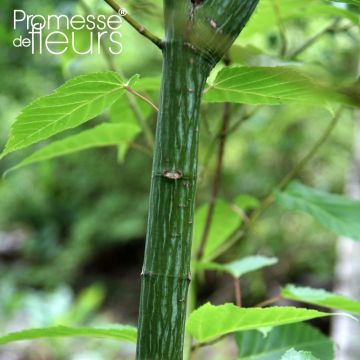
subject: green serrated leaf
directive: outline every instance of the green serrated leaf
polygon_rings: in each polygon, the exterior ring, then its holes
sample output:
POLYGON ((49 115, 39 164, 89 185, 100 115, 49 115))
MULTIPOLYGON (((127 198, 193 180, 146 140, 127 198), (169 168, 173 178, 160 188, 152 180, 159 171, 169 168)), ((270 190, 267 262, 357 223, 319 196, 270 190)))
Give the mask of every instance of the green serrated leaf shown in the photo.
POLYGON ((300 287, 293 285, 288 285, 282 289, 281 296, 287 299, 298 301, 333 309, 347 311, 356 314, 360 315, 360 302, 347 297, 336 294, 326 291, 322 289, 316 289, 308 287, 300 287))
POLYGON ((265 337, 256 330, 240 332, 236 334, 236 341, 238 348, 238 360, 278 360, 286 350, 293 347, 297 350, 304 351, 309 351, 321 360, 329 360, 334 358, 334 345, 330 338, 321 333, 319 330, 305 323, 298 323, 294 324, 286 325, 276 327, 265 337))
POLYGON ((52 143, 42 148, 23 160, 17 165, 8 171, 12 171, 20 168, 24 166, 51 159, 87 149, 95 147, 101 147, 122 144, 127 145, 141 129, 136 125, 124 124, 102 124, 89 130, 86 130, 80 133, 52 143))
POLYGON ((11 129, 10 136, 6 146, 0 158, 14 151, 21 149, 50 137, 67 129, 73 128, 99 115, 115 101, 120 97, 123 91, 123 84, 119 76, 113 72, 103 72, 79 76, 67 81, 64 85, 60 87, 52 94, 38 99, 23 109, 22 113, 18 116, 11 129))
POLYGON ((281 358, 281 360, 319 360, 319 359, 314 357, 310 352, 298 351, 297 351, 294 349, 289 349, 281 358))
POLYGON ((308 187, 293 181, 285 191, 276 193, 276 199, 278 204, 290 210, 299 211, 304 212, 312 216, 328 229, 339 235, 348 237, 360 241, 360 202, 343 196, 328 193, 308 187))
POLYGON ((117 326, 92 328, 82 327, 76 328, 74 327, 60 326, 45 328, 30 329, 11 333, 4 336, 0 337, 0 345, 8 344, 13 342, 25 340, 42 339, 60 337, 83 337, 106 338, 125 341, 136 342, 136 328, 129 326, 124 326, 121 325, 117 326))
POLYGON ((226 272, 230 274, 234 277, 238 278, 247 273, 258 270, 264 267, 276 264, 278 262, 278 258, 272 258, 256 255, 258 256, 250 256, 227 264, 209 263, 200 263, 199 267, 204 270, 216 270, 226 272))
POLYGON ((274 105, 292 103, 312 104, 325 106, 330 101, 337 101, 342 99, 339 95, 335 94, 319 85, 300 72, 289 67, 228 67, 221 70, 212 86, 205 91, 204 101, 212 103, 221 102, 230 102, 246 104, 259 104, 274 105))
POLYGON ((241 308, 232 304, 228 304, 217 306, 207 303, 191 313, 187 321, 187 329, 196 340, 201 343, 210 341, 227 334, 239 331, 251 330, 271 326, 276 326, 305 321, 312 319, 332 315, 327 313, 318 311, 292 307, 251 308, 241 308))

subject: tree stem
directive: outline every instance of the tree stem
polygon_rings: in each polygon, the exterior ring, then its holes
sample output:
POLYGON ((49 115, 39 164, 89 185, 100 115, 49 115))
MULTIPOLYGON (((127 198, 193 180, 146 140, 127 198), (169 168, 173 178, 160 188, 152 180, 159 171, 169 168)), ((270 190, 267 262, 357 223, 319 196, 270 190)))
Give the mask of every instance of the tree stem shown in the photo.
MULTIPOLYGON (((160 107, 157 124, 156 137, 156 144, 154 156, 147 237, 142 278, 137 354, 137 360, 171 359, 175 360, 182 359, 186 306, 188 287, 191 279, 190 268, 192 229, 196 185, 199 121, 199 111, 202 93, 211 66, 208 61, 185 46, 180 33, 172 27, 167 31, 167 40, 163 48, 164 59, 160 107)), ((175 15, 169 10, 167 17, 175 15)))
POLYGON ((228 50, 257 5, 258 0, 249 0, 240 4, 237 0, 226 1, 220 0, 205 1, 199 5, 192 1, 164 0, 166 38, 162 48, 164 56, 160 103, 156 132, 146 244, 142 276, 136 360, 181 360, 183 356, 187 294, 191 278, 190 269, 192 232, 196 189, 199 128, 199 115, 201 100, 205 83, 210 71, 228 50))

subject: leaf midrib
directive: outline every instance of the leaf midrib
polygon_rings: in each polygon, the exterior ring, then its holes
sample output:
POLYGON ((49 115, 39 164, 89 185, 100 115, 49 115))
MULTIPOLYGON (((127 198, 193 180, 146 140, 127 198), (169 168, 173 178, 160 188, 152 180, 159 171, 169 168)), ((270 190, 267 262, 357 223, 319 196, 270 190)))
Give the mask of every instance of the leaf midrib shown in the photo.
POLYGON ((301 99, 293 97, 287 97, 284 95, 277 95, 279 96, 271 95, 266 95, 252 91, 247 90, 233 89, 226 88, 214 86, 213 85, 212 89, 219 90, 226 92, 230 92, 243 94, 247 95, 245 94, 256 96, 263 98, 269 98, 275 100, 281 101, 283 99, 285 100, 300 101, 304 99, 301 99))

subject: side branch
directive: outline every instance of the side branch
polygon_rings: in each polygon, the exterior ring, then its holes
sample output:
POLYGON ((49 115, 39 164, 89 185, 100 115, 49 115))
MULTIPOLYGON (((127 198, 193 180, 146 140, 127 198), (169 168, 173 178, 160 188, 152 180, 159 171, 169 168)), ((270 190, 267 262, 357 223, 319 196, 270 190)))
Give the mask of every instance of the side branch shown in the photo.
POLYGON ((157 112, 159 111, 158 107, 148 98, 143 95, 142 95, 129 86, 125 85, 124 88, 126 90, 130 93, 139 98, 143 101, 147 103, 149 105, 157 112))
POLYGON ((209 204, 209 208, 206 217, 204 229, 202 235, 200 245, 197 254, 198 261, 202 257, 208 237, 213 216, 215 210, 215 206, 218 195, 219 194, 221 178, 223 167, 224 156, 229 124, 230 120, 230 104, 225 102, 222 121, 221 128, 220 132, 218 136, 219 140, 219 145, 216 164, 215 172, 212 184, 211 196, 209 204))
MULTIPOLYGON (((314 158, 318 151, 324 144, 328 139, 332 133, 338 123, 342 113, 343 109, 342 107, 334 116, 322 135, 314 145, 310 149, 304 157, 298 162, 291 171, 284 176, 284 177, 276 187, 275 190, 281 191, 285 189, 289 184, 309 162, 314 158)), ((258 218, 275 200, 275 199, 272 193, 271 193, 265 197, 257 211, 254 212, 250 218, 246 226, 247 231, 258 218)))
MULTIPOLYGON (((332 119, 322 135, 299 162, 295 166, 289 173, 288 172, 274 189, 279 191, 284 190, 289 184, 310 161, 314 158, 318 151, 328 139, 332 133, 339 121, 344 108, 340 108, 332 119)), ((272 190, 262 201, 260 205, 251 215, 245 226, 240 225, 228 239, 224 244, 222 251, 224 251, 235 244, 246 235, 261 215, 274 203, 275 199, 272 190)))
POLYGON ((160 49, 163 49, 163 44, 162 40, 148 30, 138 22, 131 16, 114 0, 105 0, 106 3, 114 10, 118 13, 122 15, 125 20, 137 31, 142 35, 148 39, 160 49))

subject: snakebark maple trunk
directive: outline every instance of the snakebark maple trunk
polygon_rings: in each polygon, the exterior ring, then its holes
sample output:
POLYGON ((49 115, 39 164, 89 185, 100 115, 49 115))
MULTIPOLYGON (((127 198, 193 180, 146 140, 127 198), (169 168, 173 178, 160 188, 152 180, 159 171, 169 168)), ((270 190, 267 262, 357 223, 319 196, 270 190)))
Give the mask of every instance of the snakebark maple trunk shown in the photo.
POLYGON ((204 85, 211 70, 227 51, 256 7, 258 0, 164 0, 166 38, 163 47, 164 56, 160 106, 157 124, 150 196, 150 203, 146 245, 142 277, 137 349, 137 360, 180 360, 183 356, 183 350, 188 286, 191 279, 190 268, 192 233, 196 186, 199 130, 199 112, 204 85))

